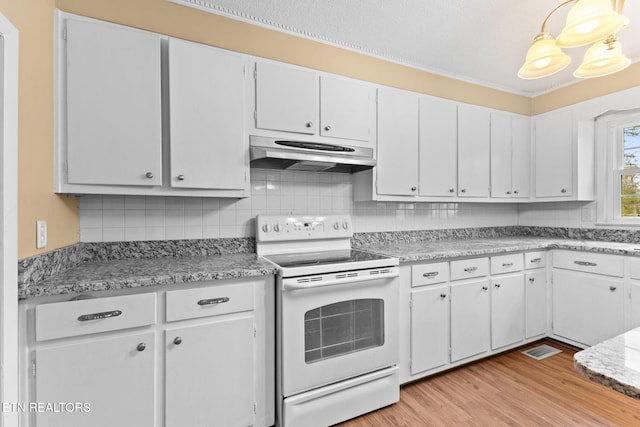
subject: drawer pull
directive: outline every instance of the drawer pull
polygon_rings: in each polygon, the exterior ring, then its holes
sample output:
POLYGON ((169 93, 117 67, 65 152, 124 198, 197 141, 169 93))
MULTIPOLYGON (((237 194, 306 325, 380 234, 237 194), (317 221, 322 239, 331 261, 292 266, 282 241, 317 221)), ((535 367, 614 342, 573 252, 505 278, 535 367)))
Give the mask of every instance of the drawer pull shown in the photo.
POLYGON ((470 267, 464 268, 464 271, 468 273, 472 273, 476 271, 478 267, 476 266, 472 266, 474 267, 470 267))
POLYGON ((111 311, 97 313, 87 314, 79 316, 78 319, 80 321, 88 321, 108 318, 120 316, 123 312, 120 310, 115 310, 111 311))
POLYGON ((136 349, 137 349, 137 351, 141 352, 145 350, 146 349, 146 345, 143 341, 142 343, 139 343, 136 349))
POLYGON ((510 263, 504 263, 503 262, 502 267, 510 267, 514 265, 514 263, 512 262, 508 262, 510 263))
POLYGON ((496 287, 494 288, 499 288, 502 286, 498 283, 497 282, 494 286, 496 287))
POLYGON ((535 259, 531 259, 530 262, 531 263, 539 263, 543 260, 540 258, 533 258, 535 259))
POLYGON ((210 305, 215 305, 223 303, 229 302, 229 297, 220 297, 222 298, 217 298, 198 300, 197 304, 201 306, 210 305))
POLYGON ((173 342, 175 345, 180 345, 182 342, 182 338, 178 336, 179 337, 175 337, 175 340, 174 338, 173 342))
POLYGON ((437 272, 429 272, 423 273, 423 277, 431 279, 432 278, 434 278, 439 275, 439 272, 435 271, 437 272))
POLYGON ((616 291, 617 287, 613 286, 611 286, 610 285, 609 290, 613 292, 616 291))
POLYGON ((593 267, 597 266, 597 264, 592 262, 582 261, 577 261, 577 260, 573 262, 578 265, 585 266, 593 267))

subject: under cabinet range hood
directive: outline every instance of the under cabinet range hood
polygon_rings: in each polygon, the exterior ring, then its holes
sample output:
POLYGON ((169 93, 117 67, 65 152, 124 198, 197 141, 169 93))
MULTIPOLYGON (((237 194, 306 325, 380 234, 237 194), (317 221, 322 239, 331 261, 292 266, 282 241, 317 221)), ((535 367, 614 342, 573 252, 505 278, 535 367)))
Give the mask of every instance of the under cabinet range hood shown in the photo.
POLYGON ((373 156, 373 149, 367 148, 316 142, 299 141, 287 139, 257 136, 251 135, 250 140, 250 151, 251 167, 258 168, 303 171, 353 173, 372 168, 377 164, 373 156))

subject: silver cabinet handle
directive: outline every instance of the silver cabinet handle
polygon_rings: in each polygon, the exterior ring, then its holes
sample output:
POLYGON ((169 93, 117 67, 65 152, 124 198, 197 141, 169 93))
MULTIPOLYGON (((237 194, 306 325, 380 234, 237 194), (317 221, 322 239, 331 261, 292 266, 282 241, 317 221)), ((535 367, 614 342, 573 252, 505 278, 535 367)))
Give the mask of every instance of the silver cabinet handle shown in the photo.
POLYGON ((482 287, 482 291, 487 291, 488 289, 488 287, 484 286, 482 287))
POLYGON ((472 273, 476 271, 478 267, 476 266, 472 266, 474 267, 470 267, 464 268, 464 271, 468 273, 472 273))
POLYGON ((201 306, 210 305, 215 305, 229 302, 229 297, 220 297, 222 298, 217 298, 198 300, 197 304, 201 306))
POLYGON ((411 191, 415 192, 417 189, 416 185, 415 187, 414 185, 412 188, 411 186, 411 191))
POLYGON ((534 277, 530 277, 529 280, 529 281, 533 283, 535 280, 535 278, 534 277))
POLYGON ((507 191, 506 193, 507 195, 511 195, 511 191, 507 191))
POLYGON ((180 181, 184 181, 185 179, 185 175, 181 174, 177 176, 177 180, 180 181))
POLYGON ((597 266, 597 264, 592 262, 583 261, 579 261, 577 260, 573 262, 578 265, 585 266, 593 267, 597 266))
POLYGON ((505 267, 510 267, 514 265, 514 263, 512 262, 508 262, 510 263, 503 263, 502 266, 505 267))
POLYGON ((454 188, 450 188, 449 191, 450 193, 454 193, 455 191, 455 189, 454 188))
POLYGON ((466 189, 464 188, 460 190, 462 193, 466 193, 466 189))
POLYGON ((535 259, 531 259, 530 262, 531 263, 539 263, 543 260, 540 258, 533 258, 535 259))
POLYGON ((146 178, 150 179, 154 177, 154 174, 151 172, 147 172, 145 175, 146 178))
POLYGON ((561 189, 561 193, 566 193, 567 191, 567 189, 563 188, 561 189))
POLYGON ((313 126, 313 122, 309 121, 311 122, 308 122, 304 125, 308 128, 314 127, 313 126))
POLYGON ((444 294, 440 294, 440 298, 443 299, 444 299, 448 296, 447 295, 443 293, 444 294))
POLYGON ((616 291, 617 287, 615 286, 609 286, 609 290, 613 292, 616 291))
POLYGON ((103 319, 120 316, 123 312, 120 310, 114 310, 112 311, 102 312, 82 315, 77 318, 77 320, 82 321, 87 321, 103 319))
POLYGON ((176 337, 173 341, 174 344, 176 345, 180 345, 182 342, 182 338, 178 336, 179 337, 176 337))
POLYGON ((514 194, 519 194, 519 191, 518 190, 514 190, 513 193, 514 194))
POLYGON ((439 272, 435 271, 437 272, 429 272, 423 273, 423 277, 428 278, 433 278, 439 275, 439 272))
POLYGON ((331 130, 331 126, 330 125, 326 125, 328 126, 324 126, 326 127, 324 128, 326 131, 330 131, 331 130))
POLYGON ((146 349, 146 345, 143 341, 142 343, 139 343, 137 347, 136 346, 137 351, 141 352, 145 350, 146 349))
POLYGON ((497 288, 500 288, 502 286, 498 283, 497 282, 494 286, 497 288))

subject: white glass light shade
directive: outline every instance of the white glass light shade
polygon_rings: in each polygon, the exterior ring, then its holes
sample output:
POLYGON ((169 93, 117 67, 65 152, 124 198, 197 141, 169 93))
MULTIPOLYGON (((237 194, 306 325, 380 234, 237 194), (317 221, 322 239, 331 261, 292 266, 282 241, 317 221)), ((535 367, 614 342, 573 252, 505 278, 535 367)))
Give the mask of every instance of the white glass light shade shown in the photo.
POLYGON ((558 46, 563 47, 576 47, 594 43, 618 31, 629 23, 628 19, 613 10, 611 0, 578 0, 569 12, 564 29, 558 36, 557 41, 558 46))
POLYGON ((614 39, 609 39, 596 43, 587 50, 584 56, 583 62, 573 75, 579 78, 590 78, 603 76, 615 73, 622 70, 630 65, 631 61, 627 58, 623 54, 619 43, 614 39))
POLYGON ((542 33, 536 37, 533 44, 530 48, 527 53, 525 62, 518 72, 518 76, 523 79, 534 79, 548 76, 560 71, 569 65, 571 58, 567 55, 556 45, 556 41, 547 33, 542 33))

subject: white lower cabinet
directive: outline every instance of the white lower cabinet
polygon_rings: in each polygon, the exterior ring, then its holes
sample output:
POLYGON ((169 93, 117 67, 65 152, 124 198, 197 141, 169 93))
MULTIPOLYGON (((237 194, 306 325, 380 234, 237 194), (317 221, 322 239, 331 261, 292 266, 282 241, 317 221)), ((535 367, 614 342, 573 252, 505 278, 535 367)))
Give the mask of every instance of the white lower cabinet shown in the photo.
POLYGON ((449 326, 450 308, 448 295, 449 291, 449 285, 435 285, 414 289, 411 293, 411 342, 410 371, 411 375, 445 366, 449 363, 449 326))
POLYGON ((33 427, 101 427, 122 426, 151 427, 268 426, 274 423, 275 382, 274 305, 273 278, 247 278, 204 282, 186 289, 164 286, 154 291, 126 291, 124 295, 109 296, 99 293, 88 295, 88 299, 74 300, 62 296, 28 300, 20 305, 20 326, 24 338, 21 347, 23 398, 24 402, 63 402, 88 405, 72 411, 39 411, 23 414, 22 425, 33 427))
POLYGON ((79 342, 67 343, 39 348, 35 352, 36 369, 34 402, 50 403, 55 405, 62 401, 66 404, 50 411, 37 411, 36 419, 38 427, 100 427, 127 426, 154 427, 156 423, 155 371, 157 367, 155 337, 153 331, 116 337, 86 339, 79 342))
POLYGON ((515 344, 523 341, 525 334, 525 299, 524 276, 522 273, 510 275, 505 275, 498 277, 492 277, 491 282, 491 349, 493 350, 515 344))
POLYGON ((553 333, 559 336, 583 345, 591 346, 613 337, 624 332, 624 283, 622 279, 593 274, 558 269, 554 269, 552 278, 553 290, 552 302, 553 306, 553 333))
POLYGON ((489 279, 480 279, 451 285, 451 361, 454 362, 490 351, 490 308, 489 279))
POLYGON ((165 426, 169 427, 218 425, 223 426, 246 426, 254 424, 253 361, 254 353, 253 316, 249 315, 235 319, 223 320, 201 325, 189 326, 167 329, 165 333, 166 368, 165 381, 165 426))
POLYGON ((525 272, 525 338, 528 339, 538 336, 544 336, 547 332, 547 317, 548 313, 547 306, 547 291, 546 270, 541 269, 525 272))
POLYGON ((630 291, 631 313, 630 317, 631 327, 632 328, 640 327, 640 281, 632 280, 630 286, 630 291))

